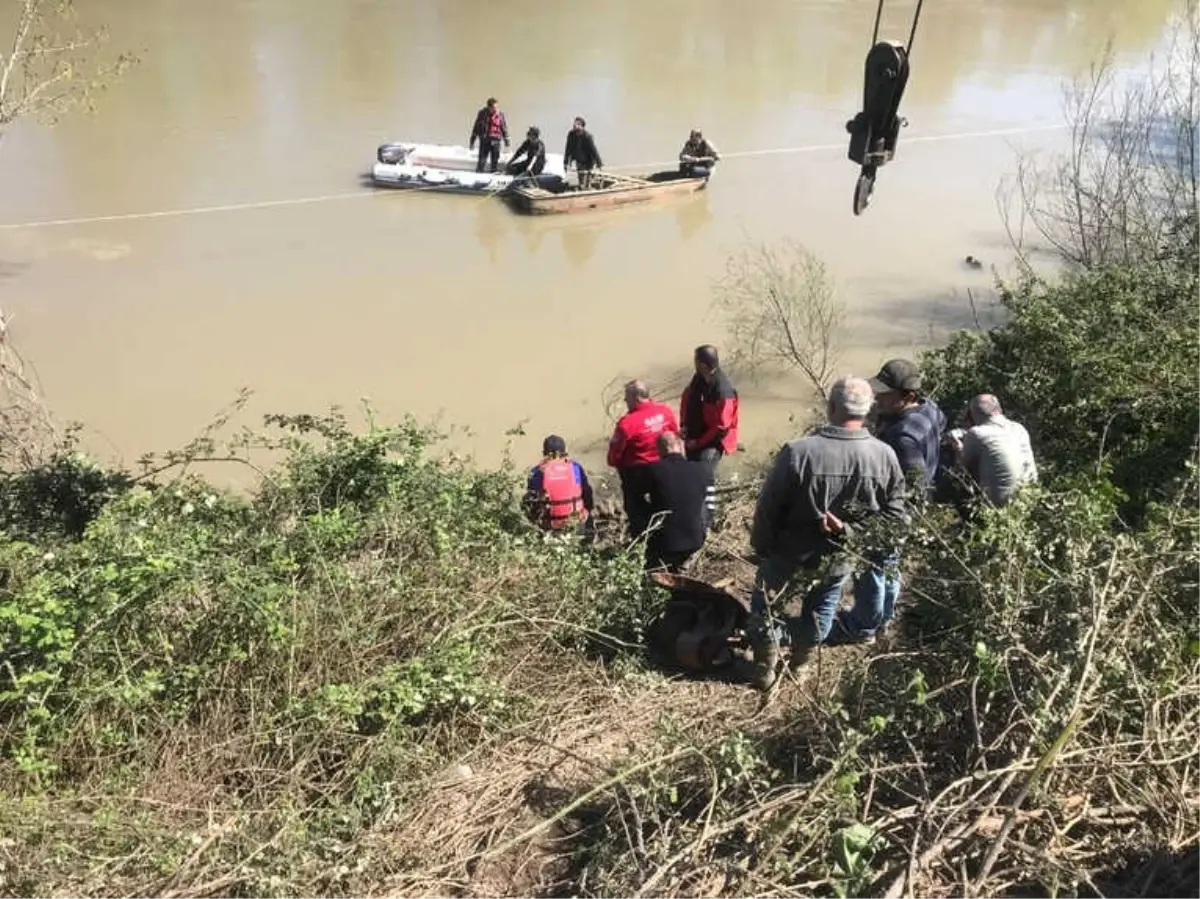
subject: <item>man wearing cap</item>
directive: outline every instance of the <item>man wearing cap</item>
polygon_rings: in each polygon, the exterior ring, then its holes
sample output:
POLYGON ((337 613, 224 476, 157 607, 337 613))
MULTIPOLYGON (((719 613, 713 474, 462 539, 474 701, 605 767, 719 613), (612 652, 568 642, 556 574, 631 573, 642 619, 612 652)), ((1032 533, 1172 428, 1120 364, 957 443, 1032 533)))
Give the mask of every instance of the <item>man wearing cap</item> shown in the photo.
MULTIPOLYGON (((838 380, 829 391, 826 425, 784 445, 777 455, 758 496, 750 542, 759 562, 747 632, 754 649, 756 685, 765 690, 775 682, 779 643, 793 643, 791 665, 802 665, 814 645, 824 642, 831 632, 845 585, 863 565, 844 545, 851 534, 887 548, 897 537, 896 531, 903 526, 905 481, 893 450, 869 434, 864 424, 874 401, 870 385, 862 378, 848 377, 838 380), (768 626, 769 602, 815 581, 804 597, 800 617, 787 619, 785 628, 768 626)), ((870 634, 881 624, 883 600, 875 567, 868 564, 868 571, 855 578, 855 604, 846 621, 856 634, 870 634)))
MULTIPOLYGON (((941 448, 947 423, 944 414, 933 400, 921 395, 922 381, 918 366, 909 359, 893 359, 886 362, 870 383, 874 393, 878 418, 876 436, 892 448, 911 487, 910 495, 930 498, 940 465, 941 448)), ((901 585, 898 555, 893 555, 865 576, 880 578, 879 588, 883 591, 883 625, 892 620, 901 585)))
POLYGON ((946 418, 934 401, 921 395, 922 380, 916 363, 903 359, 893 359, 885 363, 877 375, 870 380, 879 416, 876 436, 894 449, 906 477, 915 479, 915 484, 927 492, 933 483, 939 466, 940 450, 946 426, 946 418))
POLYGON ((647 386, 643 381, 635 380, 625 384, 624 400, 628 412, 618 422, 609 443, 607 458, 608 465, 616 469, 620 479, 630 539, 638 539, 649 525, 652 512, 649 497, 651 486, 648 470, 651 463, 658 461, 661 456, 657 440, 663 432, 680 433, 674 412, 669 406, 652 400, 647 386))
POLYGON ((527 172, 537 177, 543 172, 546 162, 546 151, 544 143, 540 137, 540 129, 536 127, 529 127, 526 138, 518 147, 510 159, 506 167, 506 175, 519 175, 527 172))
POLYGON ((560 436, 551 434, 543 440, 543 459, 529 474, 523 505, 528 518, 544 530, 551 532, 569 532, 573 530, 586 534, 594 504, 593 491, 583 467, 568 456, 565 440, 560 436))

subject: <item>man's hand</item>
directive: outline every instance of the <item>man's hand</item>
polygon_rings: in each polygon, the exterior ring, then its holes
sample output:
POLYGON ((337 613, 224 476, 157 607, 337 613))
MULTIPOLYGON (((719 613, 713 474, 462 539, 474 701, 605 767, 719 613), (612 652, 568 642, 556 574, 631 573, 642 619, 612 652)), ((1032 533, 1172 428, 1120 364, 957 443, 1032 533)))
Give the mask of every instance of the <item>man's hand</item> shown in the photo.
POLYGON ((831 512, 825 510, 820 521, 821 530, 825 533, 831 535, 838 534, 845 532, 845 523, 831 512))
POLYGON ((509 139, 505 138, 504 140, 504 144, 505 148, 510 148, 511 144, 509 139))

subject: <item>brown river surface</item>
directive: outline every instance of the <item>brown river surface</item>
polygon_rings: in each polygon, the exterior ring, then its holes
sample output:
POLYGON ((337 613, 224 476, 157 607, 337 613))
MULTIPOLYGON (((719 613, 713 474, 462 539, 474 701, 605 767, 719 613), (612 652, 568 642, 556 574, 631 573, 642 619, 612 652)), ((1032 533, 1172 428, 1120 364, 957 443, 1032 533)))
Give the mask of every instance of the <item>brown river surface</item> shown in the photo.
MULTIPOLYGON (((850 212, 855 168, 845 157, 844 123, 856 110, 876 6, 859 0, 615 0, 597 5, 459 0, 79 0, 85 19, 109 27, 111 49, 135 52, 142 61, 99 98, 94 114, 71 113, 52 128, 24 122, 0 142, 0 304, 55 413, 85 423, 89 448, 125 460, 186 442, 245 385, 256 393, 241 421, 252 425, 263 411, 314 412, 367 397, 386 420, 407 412, 472 429, 465 441, 483 462, 496 462, 518 422, 529 434, 513 443, 518 460, 534 459, 542 435, 554 430, 590 459, 611 427, 604 390, 615 378, 642 375, 661 385, 689 361, 694 345, 723 338, 710 309, 712 282, 746 241, 800 240, 820 255, 836 278, 852 314, 842 368, 868 374, 886 355, 905 354, 971 319, 965 290, 988 291, 990 276, 962 265, 967 253, 999 265, 1011 257, 995 195, 1017 152, 1060 147, 1063 80, 1087 67, 1110 37, 1123 64, 1136 65, 1159 44, 1172 6, 1159 0, 926 0, 902 112, 909 120, 896 161, 881 172, 872 207, 859 219, 850 212), (385 139, 465 144, 473 114, 488 95, 497 95, 515 133, 537 123, 557 153, 572 116, 585 115, 608 167, 632 170, 673 160, 690 127, 701 127, 726 155, 706 192, 655 206, 561 217, 519 218, 491 199, 367 190, 359 182, 385 139)), ((805 391, 786 380, 762 387, 743 384, 743 443, 753 452, 788 433, 805 391)), ((905 38, 913 4, 888 2, 881 37, 905 38)))

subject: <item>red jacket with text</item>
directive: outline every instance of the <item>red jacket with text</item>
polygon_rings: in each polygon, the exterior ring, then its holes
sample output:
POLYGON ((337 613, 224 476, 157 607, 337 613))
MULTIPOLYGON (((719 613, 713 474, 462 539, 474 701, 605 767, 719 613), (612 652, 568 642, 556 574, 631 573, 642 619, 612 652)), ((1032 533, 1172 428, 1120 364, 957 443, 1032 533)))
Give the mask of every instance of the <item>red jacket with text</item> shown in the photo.
POLYGON ((680 420, 683 424, 684 432, 689 443, 694 442, 695 451, 717 446, 727 455, 736 452, 738 444, 739 400, 737 392, 725 372, 718 368, 712 385, 705 381, 698 373, 683 392, 680 407, 680 420))
POLYGON ((616 469, 648 464, 659 460, 660 456, 657 445, 658 436, 666 431, 679 433, 678 423, 672 409, 667 405, 646 399, 632 411, 623 416, 618 422, 609 444, 607 463, 616 469))

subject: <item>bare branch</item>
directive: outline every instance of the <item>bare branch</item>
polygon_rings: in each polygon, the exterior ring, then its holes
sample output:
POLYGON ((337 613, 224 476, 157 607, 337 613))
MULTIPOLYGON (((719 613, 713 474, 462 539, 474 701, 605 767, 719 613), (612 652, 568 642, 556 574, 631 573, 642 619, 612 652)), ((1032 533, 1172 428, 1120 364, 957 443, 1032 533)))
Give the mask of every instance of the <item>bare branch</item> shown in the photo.
POLYGON ((798 370, 823 399, 836 370, 846 311, 822 262, 804 246, 789 241, 777 249, 764 245, 744 250, 729 261, 725 276, 717 283, 715 305, 731 338, 737 364, 752 375, 762 370, 798 370))
POLYGON ((106 80, 118 74, 136 60, 131 56, 122 53, 111 63, 103 63, 96 58, 97 49, 108 39, 104 30, 84 34, 77 26, 71 0, 18 0, 20 8, 9 50, 6 55, 0 55, 0 131, 18 119, 29 116, 54 118, 76 105, 87 105, 95 92, 103 87, 106 80))
POLYGON ((1015 182, 998 198, 1012 244, 1023 258, 1027 227, 1070 265, 1090 269, 1117 262, 1157 260, 1180 240, 1180 230, 1194 230, 1197 217, 1196 192, 1200 184, 1200 163, 1197 159, 1197 128, 1200 123, 1196 107, 1197 23, 1190 19, 1179 25, 1169 51, 1141 77, 1122 80, 1115 73, 1111 47, 1085 78, 1067 87, 1064 106, 1072 143, 1068 153, 1046 160, 1028 154, 1019 159, 1015 182))

